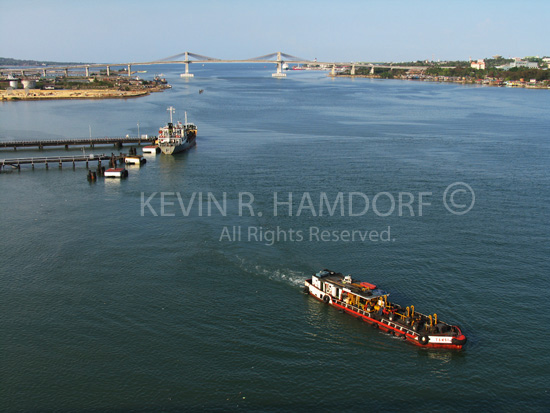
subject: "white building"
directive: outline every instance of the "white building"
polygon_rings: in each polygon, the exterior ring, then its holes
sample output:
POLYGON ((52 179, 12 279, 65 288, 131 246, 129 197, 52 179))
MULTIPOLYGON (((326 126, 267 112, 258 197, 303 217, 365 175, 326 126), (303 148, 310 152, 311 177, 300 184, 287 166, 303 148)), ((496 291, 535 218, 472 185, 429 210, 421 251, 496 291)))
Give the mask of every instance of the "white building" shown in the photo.
POLYGON ((538 68, 538 63, 536 62, 532 62, 524 61, 520 58, 514 58, 514 61, 510 63, 505 65, 499 66, 496 68, 507 70, 517 67, 522 67, 536 69, 538 68))
POLYGON ((486 67, 484 59, 478 59, 477 62, 471 61, 471 68, 479 70, 485 70, 486 67))

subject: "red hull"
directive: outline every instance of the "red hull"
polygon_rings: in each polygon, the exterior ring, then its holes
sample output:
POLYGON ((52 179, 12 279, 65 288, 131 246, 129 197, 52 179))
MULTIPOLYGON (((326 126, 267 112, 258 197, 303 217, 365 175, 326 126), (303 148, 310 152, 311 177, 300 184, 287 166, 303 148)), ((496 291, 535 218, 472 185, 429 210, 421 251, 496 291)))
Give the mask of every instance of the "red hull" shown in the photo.
MULTIPOLYGON (((421 335, 416 333, 412 334, 404 330, 408 330, 407 328, 385 318, 378 320, 367 315, 354 310, 348 305, 344 303, 341 304, 333 298, 331 298, 329 305, 340 309, 354 317, 359 318, 371 325, 376 327, 383 331, 405 339, 409 342, 420 347, 427 348, 449 349, 460 350, 466 342, 466 337, 462 334, 458 335, 455 340, 460 342, 460 344, 452 344, 442 343, 426 342, 423 344, 419 339, 421 335)), ((318 300, 322 302, 324 301, 310 292, 308 293, 318 300)))

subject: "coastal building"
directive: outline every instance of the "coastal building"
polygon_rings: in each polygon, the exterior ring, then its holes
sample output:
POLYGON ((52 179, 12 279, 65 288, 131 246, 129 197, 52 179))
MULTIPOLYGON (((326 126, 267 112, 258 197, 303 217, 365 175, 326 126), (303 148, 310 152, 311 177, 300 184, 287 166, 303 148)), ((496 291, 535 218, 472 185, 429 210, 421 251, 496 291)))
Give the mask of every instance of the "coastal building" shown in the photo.
POLYGON ((485 70, 486 66, 484 59, 478 59, 477 62, 471 61, 471 68, 479 70, 485 70))
POLYGON ((527 68, 536 69, 538 68, 538 63, 536 62, 531 62, 522 60, 524 59, 518 58, 514 58, 514 61, 510 63, 505 65, 497 66, 498 69, 508 70, 512 68, 516 68, 523 67, 527 68))

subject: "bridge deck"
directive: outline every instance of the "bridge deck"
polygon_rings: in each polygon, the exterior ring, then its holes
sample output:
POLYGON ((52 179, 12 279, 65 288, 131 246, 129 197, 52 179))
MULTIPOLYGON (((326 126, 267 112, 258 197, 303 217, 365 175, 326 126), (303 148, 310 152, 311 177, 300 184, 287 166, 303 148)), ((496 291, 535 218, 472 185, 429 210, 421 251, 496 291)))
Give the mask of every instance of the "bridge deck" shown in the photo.
MULTIPOLYGON (((389 68, 394 69, 425 69, 431 66, 402 66, 395 64, 384 65, 379 62, 324 62, 300 58, 286 53, 280 52, 273 53, 249 59, 220 59, 189 52, 185 52, 162 59, 152 61, 142 62, 110 63, 98 63, 57 65, 37 67, 29 67, 7 68, 0 69, 1 73, 14 73, 25 72, 65 71, 79 69, 89 70, 90 68, 115 67, 121 67, 128 68, 129 72, 131 66, 143 66, 165 64, 184 64, 187 66, 192 63, 260 63, 264 64, 271 63, 279 65, 283 63, 307 64, 333 66, 389 68)), ((451 69, 454 66, 444 66, 451 69)))

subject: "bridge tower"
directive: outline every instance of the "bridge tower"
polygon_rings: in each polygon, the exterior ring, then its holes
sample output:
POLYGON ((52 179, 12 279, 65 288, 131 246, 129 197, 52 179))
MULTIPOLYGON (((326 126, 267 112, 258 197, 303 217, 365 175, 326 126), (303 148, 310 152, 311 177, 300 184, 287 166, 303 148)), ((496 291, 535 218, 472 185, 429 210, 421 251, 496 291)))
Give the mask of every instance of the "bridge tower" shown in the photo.
POLYGON ((185 73, 181 74, 180 73, 180 77, 185 78, 189 78, 194 77, 194 74, 190 73, 189 72, 189 64, 192 62, 189 60, 189 56, 188 52, 185 52, 185 61, 184 59, 185 67, 185 73))
POLYGON ((374 65, 371 65, 370 75, 374 75, 374 65))
POLYGON ((277 69, 276 73, 273 73, 272 76, 273 77, 279 78, 286 77, 286 73, 283 73, 282 68, 282 66, 284 62, 282 59, 281 52, 277 52, 277 69))
POLYGON ((351 76, 355 76, 355 64, 352 64, 352 65, 350 73, 351 76))

